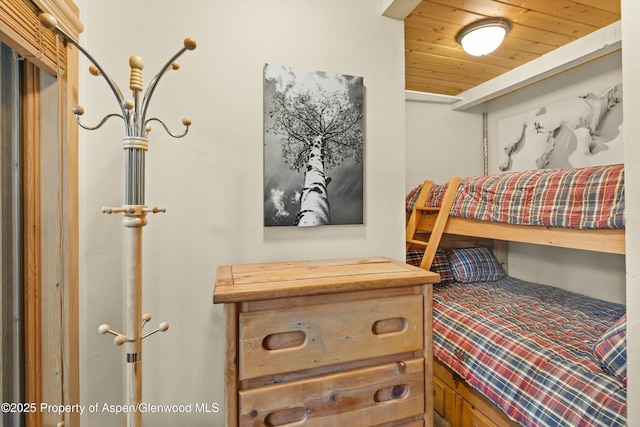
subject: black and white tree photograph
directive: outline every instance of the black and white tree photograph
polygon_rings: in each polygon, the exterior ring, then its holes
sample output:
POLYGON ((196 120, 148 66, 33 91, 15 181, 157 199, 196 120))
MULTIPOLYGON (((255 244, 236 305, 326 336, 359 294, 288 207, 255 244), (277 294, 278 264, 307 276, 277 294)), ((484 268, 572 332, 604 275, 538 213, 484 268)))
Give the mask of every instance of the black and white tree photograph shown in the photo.
POLYGON ((303 226, 363 224, 363 151, 364 147, 363 126, 363 78, 348 75, 300 69, 285 66, 266 64, 264 68, 264 226, 303 226))

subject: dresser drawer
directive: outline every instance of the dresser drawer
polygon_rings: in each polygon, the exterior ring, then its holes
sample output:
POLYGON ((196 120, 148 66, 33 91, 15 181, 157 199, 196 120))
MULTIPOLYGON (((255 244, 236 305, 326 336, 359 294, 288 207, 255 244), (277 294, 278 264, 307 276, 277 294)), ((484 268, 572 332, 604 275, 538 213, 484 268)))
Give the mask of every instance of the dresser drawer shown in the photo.
POLYGON ((410 295, 381 299, 375 299, 351 302, 312 305, 282 310, 269 310, 253 312, 243 312, 239 314, 239 380, 342 363, 423 349, 423 295, 410 295))
POLYGON ((424 359, 420 358, 402 362, 392 363, 335 374, 239 391, 239 414, 240 426, 270 425, 322 426, 346 426, 353 427, 378 425, 425 414, 424 380, 425 382, 424 359))

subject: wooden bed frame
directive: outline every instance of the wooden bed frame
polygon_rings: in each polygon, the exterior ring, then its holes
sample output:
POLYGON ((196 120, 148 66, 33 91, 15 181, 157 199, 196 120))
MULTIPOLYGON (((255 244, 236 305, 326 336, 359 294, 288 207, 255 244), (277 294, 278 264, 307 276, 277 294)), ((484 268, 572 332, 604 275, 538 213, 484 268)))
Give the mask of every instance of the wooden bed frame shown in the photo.
POLYGON ((454 217, 449 217, 444 233, 450 234, 485 238, 508 241, 528 243, 617 254, 625 254, 625 229, 570 229, 554 227, 519 225, 497 223, 454 217))
MULTIPOLYGON (((520 225, 492 222, 449 216, 444 228, 444 234, 527 243, 585 250, 616 254, 626 254, 625 239, 625 229, 574 229, 544 226, 520 225)), ((415 212, 406 214, 406 222, 410 221, 412 215, 415 216, 416 223, 415 227, 417 232, 427 234, 433 229, 434 217, 426 213, 422 215, 415 212)), ((427 195, 419 194, 417 200, 427 200, 427 195)), ((420 192, 430 190, 424 184, 420 192)), ((424 240, 428 240, 428 236, 424 236, 424 240)))
MULTIPOLYGON (((507 271, 508 242, 517 242, 618 254, 625 254, 625 229, 570 229, 554 227, 518 225, 490 222, 449 216, 438 246, 446 248, 482 246, 493 246, 496 257, 507 271)), ((509 419, 503 411, 470 386, 454 372, 434 356, 433 375, 434 398, 434 409, 454 427, 514 427, 519 425, 509 419)), ((434 218, 428 214, 416 214, 415 209, 413 215, 417 224, 415 232, 424 234, 423 240, 428 241, 430 232, 433 228, 434 218)), ((424 185, 422 190, 429 191, 424 185)), ((411 215, 407 213, 407 222, 411 215)))

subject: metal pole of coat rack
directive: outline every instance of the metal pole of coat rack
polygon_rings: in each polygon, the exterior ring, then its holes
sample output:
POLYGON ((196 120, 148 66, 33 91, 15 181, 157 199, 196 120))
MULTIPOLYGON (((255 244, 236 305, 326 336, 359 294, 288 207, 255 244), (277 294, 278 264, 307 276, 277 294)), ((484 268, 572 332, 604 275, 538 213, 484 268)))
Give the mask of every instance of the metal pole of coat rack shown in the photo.
POLYGON ((127 318, 125 334, 112 330, 109 324, 101 324, 97 330, 102 334, 115 335, 114 342, 117 346, 125 345, 127 368, 127 408, 133 412, 127 412, 127 427, 142 427, 142 414, 140 410, 142 393, 142 340, 153 334, 166 331, 170 326, 164 321, 154 330, 143 334, 144 325, 151 320, 151 314, 142 314, 142 231, 147 222, 147 213, 166 212, 163 208, 145 206, 145 153, 148 148, 148 134, 151 130, 149 122, 159 122, 170 136, 176 138, 184 137, 188 132, 191 121, 188 117, 181 120, 186 130, 181 134, 173 134, 164 122, 157 118, 146 118, 150 100, 162 76, 170 69, 177 70, 180 66, 174 61, 185 52, 196 48, 196 41, 191 38, 184 39, 184 46, 167 62, 153 79, 144 94, 143 87, 142 70, 144 66, 142 58, 135 56, 129 57, 129 64, 131 69, 129 87, 132 91, 132 100, 125 99, 120 90, 91 55, 59 27, 55 18, 51 14, 43 13, 39 16, 40 23, 46 28, 54 31, 81 51, 92 64, 89 69, 92 75, 103 77, 117 99, 120 113, 107 114, 96 126, 87 126, 79 119, 84 113, 84 107, 74 106, 72 110, 80 127, 89 130, 97 130, 111 117, 120 117, 124 122, 126 135, 123 139, 123 149, 125 153, 125 201, 122 207, 102 208, 103 214, 121 213, 123 217, 122 222, 128 233, 126 279, 126 302, 127 318))

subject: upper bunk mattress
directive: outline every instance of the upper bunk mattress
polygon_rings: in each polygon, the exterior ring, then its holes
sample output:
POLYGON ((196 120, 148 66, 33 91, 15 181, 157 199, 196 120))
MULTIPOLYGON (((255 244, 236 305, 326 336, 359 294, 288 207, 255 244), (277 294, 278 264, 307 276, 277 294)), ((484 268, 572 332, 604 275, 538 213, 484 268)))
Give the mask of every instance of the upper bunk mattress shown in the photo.
MULTIPOLYGON (((541 169, 519 172, 502 173, 486 176, 462 178, 450 215, 454 217, 458 217, 513 224, 547 226, 582 229, 624 228, 625 224, 624 165, 611 165, 586 168, 566 169, 541 169)), ((432 186, 427 206, 439 206, 448 184, 432 186)), ((412 212, 419 191, 415 188, 407 198, 407 211, 412 212)))
POLYGON ((512 419, 526 426, 626 426, 626 378, 617 377, 606 373, 594 355, 593 346, 608 330, 622 319, 626 311, 625 306, 588 297, 549 286, 534 284, 506 276, 494 282, 460 283, 434 286, 433 327, 434 355, 502 409, 512 419))

